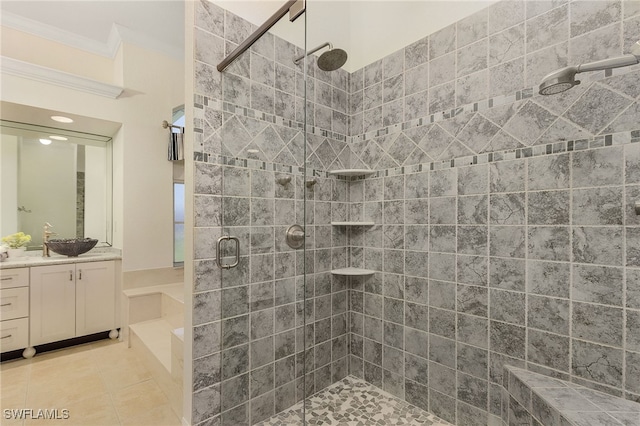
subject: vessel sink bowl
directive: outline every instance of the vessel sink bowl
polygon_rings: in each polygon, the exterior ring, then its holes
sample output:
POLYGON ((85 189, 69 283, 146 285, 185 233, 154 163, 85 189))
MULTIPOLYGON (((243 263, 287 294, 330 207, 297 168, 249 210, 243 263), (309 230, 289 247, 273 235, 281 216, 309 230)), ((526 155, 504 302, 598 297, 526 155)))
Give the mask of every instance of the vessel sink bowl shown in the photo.
POLYGON ((93 248, 97 244, 98 240, 89 238, 74 238, 72 239, 52 239, 45 243, 50 250, 58 254, 70 257, 76 257, 79 255, 87 252, 93 248))

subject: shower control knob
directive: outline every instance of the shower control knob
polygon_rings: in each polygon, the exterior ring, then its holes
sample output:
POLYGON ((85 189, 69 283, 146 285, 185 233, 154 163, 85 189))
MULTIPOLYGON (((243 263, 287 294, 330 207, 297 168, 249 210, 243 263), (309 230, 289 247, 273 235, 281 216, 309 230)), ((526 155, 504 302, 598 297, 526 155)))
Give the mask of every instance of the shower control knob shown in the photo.
POLYGON ((286 241, 289 246, 294 249, 300 249, 304 244, 305 237, 304 228, 301 226, 296 224, 288 228, 286 234, 286 241))

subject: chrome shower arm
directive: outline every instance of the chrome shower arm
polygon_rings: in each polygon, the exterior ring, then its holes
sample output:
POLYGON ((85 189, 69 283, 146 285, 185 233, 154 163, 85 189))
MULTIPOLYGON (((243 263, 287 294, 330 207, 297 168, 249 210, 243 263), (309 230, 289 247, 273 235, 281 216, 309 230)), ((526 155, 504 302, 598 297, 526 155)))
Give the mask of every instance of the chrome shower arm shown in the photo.
POLYGON ((589 63, 579 65, 577 68, 577 73, 603 70, 622 67, 634 65, 639 63, 639 59, 636 55, 632 54, 628 54, 619 57, 597 61, 589 63))
POLYGON ((333 50, 333 45, 329 42, 325 42, 325 43, 307 52, 303 55, 295 59, 294 62, 297 65, 307 56, 312 54, 328 46, 330 50, 333 50))

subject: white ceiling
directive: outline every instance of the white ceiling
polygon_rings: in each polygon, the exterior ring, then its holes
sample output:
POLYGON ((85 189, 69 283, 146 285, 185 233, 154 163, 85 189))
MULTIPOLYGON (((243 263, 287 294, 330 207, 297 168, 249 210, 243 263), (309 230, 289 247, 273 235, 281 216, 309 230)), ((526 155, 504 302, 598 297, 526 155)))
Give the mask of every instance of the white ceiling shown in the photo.
MULTIPOLYGON (((483 8, 496 0, 307 0, 306 24, 307 28, 307 44, 310 48, 327 41, 349 52, 349 60, 345 66, 348 71, 354 71, 454 22, 483 8)), ((135 40, 141 43, 154 41, 153 46, 143 46, 175 53, 184 51, 184 2, 179 0, 131 0, 127 1, 109 0, 80 1, 36 0, 1 0, 2 25, 19 26, 55 39, 57 32, 60 37, 57 41, 84 40, 84 45, 99 44, 107 45, 115 24, 139 35, 135 40)), ((283 5, 285 0, 214 0, 214 2, 257 25, 261 24, 283 5)), ((275 34, 299 45, 304 43, 303 19, 291 23, 284 17, 272 30, 275 34)))
POLYGON ((182 1, 170 0, 157 0, 113 1, 107 0, 85 1, 32 0, 1 0, 0 5, 0 12, 2 12, 2 24, 14 27, 19 26, 24 30, 68 43, 74 35, 79 45, 73 47, 92 46, 90 43, 107 45, 113 28, 115 24, 130 30, 138 35, 138 40, 155 40, 154 48, 172 52, 184 52, 184 5, 182 1))

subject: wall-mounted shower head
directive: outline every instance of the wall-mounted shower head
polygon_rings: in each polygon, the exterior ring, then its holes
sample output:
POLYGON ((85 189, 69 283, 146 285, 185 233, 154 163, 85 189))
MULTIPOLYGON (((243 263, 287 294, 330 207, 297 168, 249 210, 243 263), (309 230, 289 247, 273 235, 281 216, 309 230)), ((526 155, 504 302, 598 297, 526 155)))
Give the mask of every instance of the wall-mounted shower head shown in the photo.
POLYGON ((570 89, 574 86, 580 84, 580 80, 575 80, 575 75, 579 72, 577 67, 567 67, 546 75, 539 87, 539 93, 542 95, 551 95, 563 92, 570 89))
POLYGON ((338 69, 346 63, 347 59, 347 52, 341 49, 337 48, 335 49, 331 49, 324 53, 318 58, 317 63, 319 68, 325 71, 333 71, 338 69))
POLYGON ((329 47, 329 50, 320 55, 317 62, 319 68, 324 71, 333 71, 338 69, 346 63, 347 59, 347 52, 338 48, 334 49, 331 43, 327 42, 309 51, 305 54, 295 59, 294 62, 297 65, 307 56, 316 52, 325 47, 329 47))
POLYGON ((563 92, 570 89, 576 85, 580 84, 580 80, 575 80, 575 75, 582 72, 598 71, 633 65, 640 63, 640 41, 635 44, 631 50, 631 54, 624 55, 619 57, 574 66, 567 67, 553 72, 544 77, 539 87, 539 93, 542 95, 552 95, 563 92))

